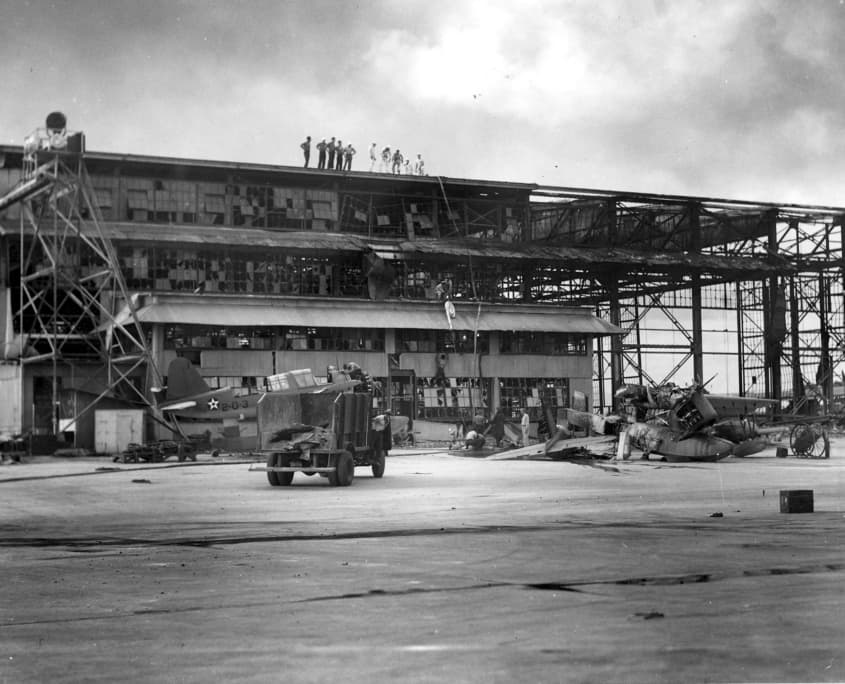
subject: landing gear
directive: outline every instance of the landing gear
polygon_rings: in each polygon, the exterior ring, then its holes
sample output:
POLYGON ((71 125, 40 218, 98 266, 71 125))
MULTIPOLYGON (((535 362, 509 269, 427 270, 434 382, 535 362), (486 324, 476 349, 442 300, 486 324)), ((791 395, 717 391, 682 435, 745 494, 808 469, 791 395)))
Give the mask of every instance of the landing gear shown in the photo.
POLYGON ((822 427, 816 425, 806 424, 798 424, 793 427, 790 433, 790 446, 795 456, 799 458, 822 459, 830 458, 830 447, 828 435, 822 427))

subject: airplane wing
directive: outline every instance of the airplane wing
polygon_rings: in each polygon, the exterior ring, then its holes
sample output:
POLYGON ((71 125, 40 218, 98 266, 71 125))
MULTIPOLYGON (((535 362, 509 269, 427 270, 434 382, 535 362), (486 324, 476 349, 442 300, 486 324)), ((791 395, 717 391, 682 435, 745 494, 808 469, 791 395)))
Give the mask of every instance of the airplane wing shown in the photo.
POLYGON ((754 414, 757 410, 770 407, 776 405, 779 401, 772 399, 734 396, 728 395, 702 394, 718 414, 720 419, 735 417, 742 417, 754 414))
POLYGON ((550 442, 541 442, 525 447, 520 447, 500 452, 486 457, 485 460, 524 460, 541 459, 546 460, 564 457, 568 454, 577 450, 601 447, 608 447, 619 438, 615 435, 593 435, 595 436, 557 440, 550 440, 550 442), (548 443, 551 447, 546 449, 548 443))

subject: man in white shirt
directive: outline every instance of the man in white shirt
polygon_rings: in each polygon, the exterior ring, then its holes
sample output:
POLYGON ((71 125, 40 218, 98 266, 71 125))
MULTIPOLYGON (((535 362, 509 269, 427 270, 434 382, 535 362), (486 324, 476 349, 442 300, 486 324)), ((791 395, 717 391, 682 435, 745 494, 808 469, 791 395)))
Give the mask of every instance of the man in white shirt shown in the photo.
POLYGON ((369 152, 370 160, 371 160, 370 173, 374 172, 377 161, 377 155, 376 144, 377 143, 373 142, 370 148, 369 152))
POLYGON ((521 421, 521 425, 523 446, 529 446, 529 437, 530 417, 527 408, 523 410, 521 421))

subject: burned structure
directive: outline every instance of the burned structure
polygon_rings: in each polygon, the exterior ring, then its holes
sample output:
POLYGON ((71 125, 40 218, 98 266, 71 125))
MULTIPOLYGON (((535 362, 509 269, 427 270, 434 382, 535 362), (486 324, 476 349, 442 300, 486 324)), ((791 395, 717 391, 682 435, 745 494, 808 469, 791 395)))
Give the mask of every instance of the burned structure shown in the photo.
POLYGON ((438 438, 446 424, 500 411, 515 419, 527 407, 536 420, 542 412, 610 407, 614 390, 625 383, 649 383, 648 355, 666 353, 666 345, 648 329, 646 311, 661 310, 685 338, 678 348, 700 380, 707 371, 702 312, 710 308, 736 312, 740 392, 770 397, 791 396, 800 404, 811 384, 824 396, 832 395, 832 372, 842 345, 842 210, 426 176, 402 176, 85 151, 82 135, 50 128, 49 123, 22 147, 0 145, 0 260, 5 343, 0 382, 8 401, 0 413, 0 423, 7 431, 67 436, 84 445, 85 420, 98 406, 142 404, 155 414, 155 393, 172 358, 188 358, 211 387, 231 385, 244 394, 262 389, 265 377, 294 368, 312 368, 316 376, 350 361, 366 369, 380 388, 373 401, 414 421, 414 430, 438 438), (673 314, 676 310, 691 311, 691 326, 673 314))

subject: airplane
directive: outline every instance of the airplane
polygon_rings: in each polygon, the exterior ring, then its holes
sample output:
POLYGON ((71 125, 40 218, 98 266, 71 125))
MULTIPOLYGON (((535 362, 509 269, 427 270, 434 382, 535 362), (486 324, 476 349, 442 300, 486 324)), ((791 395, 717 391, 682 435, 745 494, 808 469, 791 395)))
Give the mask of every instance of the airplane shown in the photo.
MULTIPOLYGON (((176 428, 187 436, 207 439, 213 449, 228 451, 248 451, 257 447, 257 402, 266 391, 254 390, 246 394, 237 394, 232 387, 211 388, 188 359, 180 357, 169 362, 166 388, 155 393, 165 395, 157 401, 157 409, 174 422, 176 428)), ((330 368, 330 382, 319 384, 309 369, 291 371, 268 377, 270 392, 283 394, 337 392, 349 392, 367 387, 370 380, 357 364, 347 362, 341 370, 330 368)))
MULTIPOLYGON (((672 383, 655 388, 629 384, 619 389, 615 395, 637 420, 627 425, 623 439, 642 450, 644 460, 652 453, 663 456, 668 462, 717 461, 731 455, 743 457, 760 451, 768 444, 757 426, 756 417, 777 404, 777 400, 727 395, 710 394, 699 384, 684 389, 672 383), (646 421, 648 414, 655 416, 646 421)), ((628 454, 629 450, 623 447, 622 454, 628 454)))

